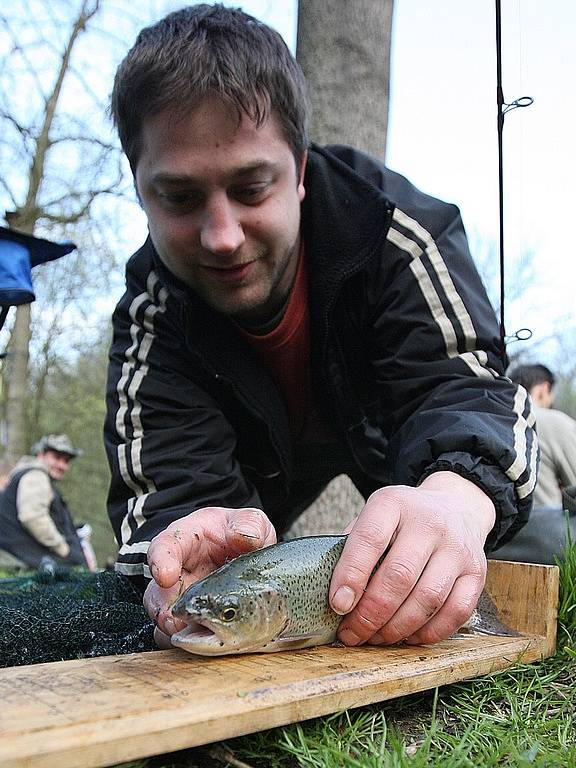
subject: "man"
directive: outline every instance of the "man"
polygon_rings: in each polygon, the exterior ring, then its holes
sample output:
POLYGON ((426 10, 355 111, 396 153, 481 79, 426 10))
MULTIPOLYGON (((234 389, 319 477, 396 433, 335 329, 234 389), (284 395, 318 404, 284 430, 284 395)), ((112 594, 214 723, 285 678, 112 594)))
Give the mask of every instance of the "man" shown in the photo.
MULTIPOLYGON (((518 365, 509 372, 509 377, 524 388, 529 394, 533 404, 540 449, 540 463, 538 480, 534 493, 534 507, 527 525, 509 542, 491 555, 495 559, 554 564, 557 558, 561 558, 566 544, 567 526, 564 510, 574 508, 570 498, 576 487, 576 421, 566 414, 554 408, 556 379, 552 371, 542 364, 518 365)), ((573 512, 568 521, 573 539, 576 540, 576 516, 573 512)))
POLYGON ((82 547, 69 510, 56 485, 69 470, 71 460, 82 453, 73 446, 67 434, 43 436, 33 449, 34 457, 26 456, 19 461, 12 473, 3 495, 0 507, 0 558, 7 566, 23 568, 37 568, 43 558, 49 557, 62 566, 86 565, 82 547))
POLYGON ((510 378, 527 390, 533 403, 540 448, 540 463, 538 480, 534 493, 534 507, 562 509, 562 489, 576 484, 576 421, 561 411, 554 409, 556 379, 552 371, 542 364, 528 364, 515 367, 509 374, 510 378))
POLYGON ((144 603, 156 622, 159 645, 182 624, 169 613, 177 592, 233 556, 274 542, 334 476, 347 472, 368 502, 349 527, 347 543, 333 576, 329 596, 333 609, 344 616, 338 634, 345 644, 434 641, 447 637, 469 616, 485 581, 485 548, 510 535, 528 516, 537 453, 526 396, 501 375, 497 323, 471 261, 457 208, 428 197, 372 159, 347 147, 307 147, 305 82, 279 34, 238 10, 201 4, 172 14, 141 33, 116 74, 111 108, 149 226, 150 237, 127 265, 127 289, 114 314, 105 439, 112 472, 109 511, 120 547, 117 570, 148 583, 144 603), (375 574, 371 572, 387 547, 389 552, 375 574))

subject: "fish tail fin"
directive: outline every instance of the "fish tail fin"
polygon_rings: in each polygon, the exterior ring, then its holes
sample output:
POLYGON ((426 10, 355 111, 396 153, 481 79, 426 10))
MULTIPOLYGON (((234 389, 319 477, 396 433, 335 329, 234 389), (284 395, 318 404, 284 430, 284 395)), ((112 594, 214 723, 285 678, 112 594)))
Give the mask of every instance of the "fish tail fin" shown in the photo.
POLYGON ((521 633, 511 628, 502 622, 498 615, 498 610, 493 600, 487 592, 483 591, 479 598, 477 606, 468 620, 460 629, 458 633, 467 634, 478 634, 498 636, 520 637, 521 633))

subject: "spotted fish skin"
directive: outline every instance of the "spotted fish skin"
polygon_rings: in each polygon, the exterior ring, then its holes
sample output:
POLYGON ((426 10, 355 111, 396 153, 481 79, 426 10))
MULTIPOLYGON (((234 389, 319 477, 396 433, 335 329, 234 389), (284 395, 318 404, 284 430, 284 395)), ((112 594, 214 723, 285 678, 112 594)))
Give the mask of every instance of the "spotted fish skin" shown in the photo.
POLYGON ((191 628, 171 636, 173 645, 201 655, 217 655, 246 652, 269 652, 332 643, 336 638, 336 631, 342 617, 330 609, 328 594, 332 573, 344 547, 346 536, 312 536, 279 543, 235 558, 187 589, 172 607, 172 614, 189 622, 191 628), (194 630, 194 625, 200 625, 215 634, 194 630), (237 612, 232 620, 226 621, 226 612, 237 612))
MULTIPOLYGON (((347 537, 343 535, 305 537, 276 544, 235 558, 188 588, 173 605, 171 613, 187 622, 187 628, 173 635, 172 644, 192 653, 211 656, 251 652, 270 652, 328 644, 335 641, 338 626, 342 618, 331 609, 328 598, 330 584, 334 568, 342 552, 347 537)), ((499 622, 489 596, 483 593, 479 607, 461 631, 492 634, 516 634, 499 622), (487 621, 481 614, 486 598, 491 607, 487 621)))
POLYGON ((333 642, 336 635, 336 630, 342 617, 334 612, 329 606, 328 593, 332 574, 346 542, 346 536, 319 536, 302 538, 278 544, 274 547, 277 558, 264 564, 263 572, 282 587, 286 601, 288 616, 288 621, 283 634, 288 637, 304 636, 308 634, 314 636, 330 628, 333 642))

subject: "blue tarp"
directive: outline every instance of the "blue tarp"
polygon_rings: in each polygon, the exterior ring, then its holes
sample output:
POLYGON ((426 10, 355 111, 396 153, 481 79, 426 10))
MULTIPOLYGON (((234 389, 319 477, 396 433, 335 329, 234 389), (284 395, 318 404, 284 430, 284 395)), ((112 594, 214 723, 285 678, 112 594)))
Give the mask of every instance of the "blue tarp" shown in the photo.
POLYGON ((59 258, 67 254, 76 248, 75 244, 70 242, 58 243, 39 238, 5 227, 0 227, 0 305, 9 306, 30 303, 35 299, 32 282, 31 269, 36 266, 59 258))

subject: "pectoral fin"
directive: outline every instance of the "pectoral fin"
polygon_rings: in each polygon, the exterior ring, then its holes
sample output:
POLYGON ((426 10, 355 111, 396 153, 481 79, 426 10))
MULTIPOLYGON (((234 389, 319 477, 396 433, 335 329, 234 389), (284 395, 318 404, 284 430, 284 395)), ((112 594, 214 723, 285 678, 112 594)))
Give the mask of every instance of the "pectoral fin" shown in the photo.
POLYGON ((274 650, 291 650, 301 648, 312 647, 331 643, 335 640, 336 632, 333 628, 329 630, 321 630, 317 632, 304 633, 302 634, 283 635, 274 640, 270 645, 274 645, 274 650))

